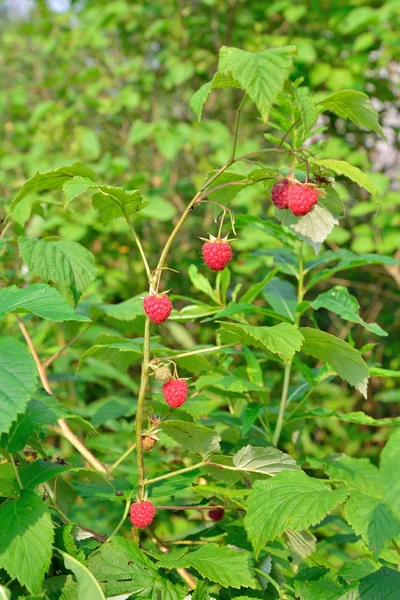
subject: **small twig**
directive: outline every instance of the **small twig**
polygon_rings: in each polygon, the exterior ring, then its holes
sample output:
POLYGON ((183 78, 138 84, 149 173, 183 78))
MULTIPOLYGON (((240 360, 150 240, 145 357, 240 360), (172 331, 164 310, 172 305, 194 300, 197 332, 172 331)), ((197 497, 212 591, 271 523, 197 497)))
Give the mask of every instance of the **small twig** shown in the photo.
MULTIPOLYGON (((99 461, 71 430, 64 419, 59 419, 58 423, 62 433, 67 440, 72 444, 85 459, 90 464, 98 471, 102 473, 107 473, 107 470, 99 461)), ((32 339, 23 322, 20 316, 16 313, 16 318, 20 329, 26 341, 32 356, 36 364, 40 379, 44 388, 50 395, 54 396, 52 389, 49 383, 44 365, 41 363, 32 339)))
POLYGON ((64 352, 67 348, 71 346, 83 336, 89 329, 92 325, 92 323, 91 323, 87 325, 87 327, 82 330, 67 343, 55 353, 43 362, 43 367, 46 368, 64 352))
POLYGON ((290 133, 297 124, 300 123, 301 119, 302 118, 299 118, 293 123, 284 135, 278 147, 280 149, 282 146, 284 142, 290 133))
POLYGON ((110 474, 132 453, 135 450, 136 446, 136 442, 135 442, 123 453, 111 467, 109 470, 110 474))
POLYGON ((196 511, 207 511, 219 509, 224 509, 224 507, 215 505, 211 506, 197 505, 199 506, 175 506, 169 505, 171 506, 156 506, 157 511, 158 510, 162 510, 181 511, 191 510, 196 511))

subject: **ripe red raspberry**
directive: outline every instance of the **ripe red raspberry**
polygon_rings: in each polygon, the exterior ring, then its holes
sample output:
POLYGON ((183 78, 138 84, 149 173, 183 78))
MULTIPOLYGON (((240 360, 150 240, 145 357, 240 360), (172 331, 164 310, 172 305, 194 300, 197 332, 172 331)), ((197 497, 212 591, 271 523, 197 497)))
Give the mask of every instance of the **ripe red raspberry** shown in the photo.
POLYGON ((271 196, 273 204, 279 209, 288 209, 288 197, 290 186, 290 181, 287 179, 275 183, 271 190, 271 196))
POLYGON ((202 256, 205 263, 212 271, 222 271, 226 266, 232 257, 232 250, 228 242, 219 238, 204 242, 202 249, 202 256))
POLYGON ((223 518, 224 514, 224 509, 222 508, 217 508, 210 510, 208 513, 209 518, 214 521, 217 522, 221 520, 223 518))
POLYGON ((187 382, 183 379, 172 379, 165 383, 162 388, 163 395, 165 400, 170 407, 175 408, 179 407, 184 404, 187 398, 188 392, 188 386, 187 382))
POLYGON ((156 295, 149 295, 144 298, 143 303, 144 310, 146 314, 152 322, 156 324, 160 324, 166 320, 169 316, 171 312, 172 308, 172 303, 170 299, 167 295, 163 294, 158 294, 156 295))
POLYGON ((296 183, 290 186, 288 196, 288 206, 292 213, 297 216, 303 216, 307 214, 318 201, 319 193, 316 188, 306 184, 296 183))
POLYGON ((130 519, 133 526, 140 528, 144 528, 148 526, 153 521, 155 514, 155 507, 151 502, 147 501, 140 501, 132 504, 130 508, 130 519))

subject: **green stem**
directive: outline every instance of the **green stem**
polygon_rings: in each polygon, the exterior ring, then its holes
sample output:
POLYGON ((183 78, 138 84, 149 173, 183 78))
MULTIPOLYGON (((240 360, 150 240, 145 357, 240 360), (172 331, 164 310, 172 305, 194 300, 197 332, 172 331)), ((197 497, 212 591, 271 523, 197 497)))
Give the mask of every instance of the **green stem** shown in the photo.
MULTIPOLYGON (((284 373, 284 378, 279 410, 278 417, 273 437, 273 444, 275 447, 278 445, 284 421, 284 417, 286 408, 290 379, 292 364, 292 359, 290 362, 286 363, 284 373)), ((297 305, 300 305, 304 296, 304 270, 303 247, 303 243, 300 241, 299 256, 299 273, 298 282, 297 305)), ((296 328, 299 328, 301 316, 299 312, 296 313, 295 324, 296 328)))
POLYGON ((125 209, 121 207, 124 217, 131 231, 142 258, 148 280, 150 282, 152 276, 150 268, 143 248, 139 237, 136 232, 132 222, 128 214, 125 209))
POLYGON ((391 538, 392 543, 396 551, 399 555, 400 557, 400 547, 398 543, 396 542, 395 538, 391 538))
POLYGON ((131 503, 131 500, 134 493, 133 489, 128 496, 126 500, 126 503, 123 515, 121 519, 116 527, 107 539, 106 541, 110 541, 112 537, 116 535, 123 525, 128 515, 131 503))
POLYGON ((292 364, 292 360, 285 365, 283 386, 282 391, 279 412, 277 421, 273 437, 273 445, 277 447, 279 440, 283 425, 285 411, 289 387, 290 377, 292 364))
POLYGON ((300 118, 293 123, 284 135, 278 147, 279 148, 281 148, 284 142, 290 133, 293 129, 301 120, 300 118))
POLYGON ((136 447, 136 442, 135 442, 123 453, 111 467, 109 470, 110 473, 112 473, 128 456, 133 452, 136 447))
POLYGON ((278 592, 280 595, 281 590, 277 582, 267 573, 257 568, 255 568, 254 571, 260 576, 267 580, 278 592))
POLYGON ((189 356, 200 354, 208 353, 217 351, 234 346, 235 344, 231 343, 233 344, 229 344, 218 346, 214 346, 209 348, 201 349, 184 353, 177 354, 169 356, 164 357, 160 357, 160 360, 173 360, 176 358, 183 358, 189 356))
POLYGON ((150 356, 150 321, 147 317, 145 323, 144 338, 143 359, 141 373, 141 379, 137 405, 136 420, 135 424, 136 434, 136 450, 138 475, 139 499, 143 499, 144 491, 144 471, 142 442, 143 413, 148 379, 148 375, 150 356))
POLYGON ((244 106, 247 100, 247 96, 245 93, 244 95, 239 106, 236 116, 233 137, 233 146, 231 156, 230 158, 233 163, 235 156, 239 129, 240 123, 241 114, 244 106))
POLYGON ((176 471, 175 471, 144 481, 144 486, 151 484, 173 477, 192 471, 200 468, 208 464, 206 460, 196 464, 176 471))
POLYGON ((23 488, 23 486, 20 478, 19 473, 12 454, 10 453, 8 453, 9 458, 10 462, 12 465, 14 472, 16 480, 21 491, 23 488))

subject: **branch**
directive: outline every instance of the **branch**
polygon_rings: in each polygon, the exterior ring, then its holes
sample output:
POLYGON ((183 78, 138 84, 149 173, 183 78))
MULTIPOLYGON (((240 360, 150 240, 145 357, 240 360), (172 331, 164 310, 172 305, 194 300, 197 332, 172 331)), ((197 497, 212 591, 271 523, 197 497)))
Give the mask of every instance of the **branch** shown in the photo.
MULTIPOLYGON (((64 437, 68 440, 94 469, 102 473, 107 473, 107 470, 79 439, 71 430, 64 419, 58 420, 58 424, 64 437)), ((50 395, 54 395, 48 380, 45 367, 40 360, 31 337, 26 328, 20 316, 17 313, 16 317, 19 327, 26 341, 32 356, 36 364, 40 379, 44 388, 50 395)))

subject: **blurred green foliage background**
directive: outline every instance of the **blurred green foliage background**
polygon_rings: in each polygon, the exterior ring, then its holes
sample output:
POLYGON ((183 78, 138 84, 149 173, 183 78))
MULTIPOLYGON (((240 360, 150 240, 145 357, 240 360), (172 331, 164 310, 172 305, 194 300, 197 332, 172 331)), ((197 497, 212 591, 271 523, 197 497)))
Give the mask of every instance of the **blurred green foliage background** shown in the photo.
MULTIPOLYGON (((305 2, 285 0, 270 2, 251 0, 154 0, 150 2, 94 0, 9 1, 1 3, 0 114, 3 143, 0 149, 0 176, 1 218, 18 189, 33 173, 81 160, 96 170, 105 183, 140 189, 151 204, 138 216, 138 229, 152 265, 172 226, 208 171, 222 165, 229 153, 234 117, 241 97, 237 90, 214 91, 206 108, 204 121, 199 125, 189 107, 190 96, 215 73, 217 52, 225 44, 252 51, 289 44, 299 47, 292 79, 301 77, 317 96, 347 87, 370 94, 390 144, 332 115, 320 117, 318 130, 309 147, 321 158, 345 159, 369 173, 378 190, 377 201, 356 186, 338 186, 348 213, 326 242, 329 249, 345 247, 357 252, 377 252, 399 257, 400 189, 396 171, 399 159, 400 1, 326 0, 305 2)), ((47 194, 35 203, 32 217, 27 203, 20 202, 15 233, 31 236, 59 236, 80 242, 95 253, 100 276, 86 296, 113 304, 145 291, 146 281, 136 249, 132 246, 126 224, 118 219, 105 231, 89 202, 79 199, 65 213, 55 194, 47 194)), ((368 362, 399 370, 400 268, 376 266, 346 272, 332 281, 346 286, 358 298, 365 321, 378 321, 390 334, 368 353, 368 362)), ((99 382, 98 367, 83 369, 76 384, 69 362, 77 359, 98 333, 114 330, 111 318, 105 326, 93 326, 77 350, 58 361, 51 378, 58 383, 58 392, 87 410, 83 401, 97 400, 115 389, 111 373, 101 372, 110 382, 99 382)), ((168 274, 168 285, 176 295, 198 294, 186 279, 189 263, 201 266, 199 235, 216 232, 211 208, 192 216, 174 246, 168 266, 180 268, 180 274, 168 274)), ((374 378, 367 402, 334 384, 322 387, 326 407, 362 409, 376 417, 395 415, 396 380, 374 378)), ((273 264, 267 252, 277 241, 244 227, 235 246, 236 258, 232 265, 232 283, 260 280, 273 264)), ((275 142, 278 107, 265 127, 254 108, 248 106, 244 113, 238 148, 240 154, 275 142)), ((172 347, 191 347, 195 338, 198 343, 213 343, 214 325, 172 322, 166 327, 172 347)), ((233 210, 274 219, 268 190, 251 188, 240 193, 234 200, 233 210)), ((361 345, 377 340, 362 328, 347 326, 328 313, 318 316, 319 327, 361 345)), ((330 447, 340 449, 350 427, 337 423, 323 426, 331 429, 330 447)), ((62 332, 56 337, 45 323, 39 325, 35 334, 50 346, 62 343, 62 332)), ((121 422, 114 437, 116 456, 124 450, 120 430, 131 436, 131 425, 121 422)), ((22 275, 18 255, 2 273, 11 282, 22 275)), ((363 437, 348 441, 348 453, 356 452, 361 444, 368 446, 370 437, 367 427, 363 437)), ((141 319, 123 325, 125 335, 142 332, 141 319)), ((99 436, 91 442, 100 452, 109 450, 109 438, 99 436)), ((73 325, 62 327, 68 340, 73 325)), ((134 393, 138 382, 133 378, 129 385, 134 393)), ((322 282, 317 292, 323 291, 329 284, 322 282)), ((373 434, 379 443, 379 431, 373 434)))

